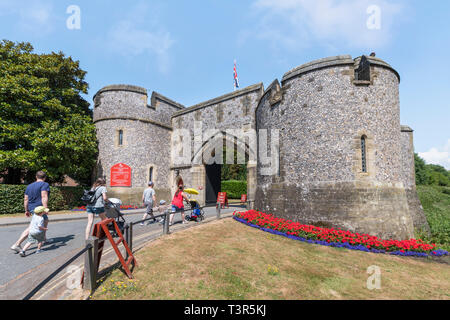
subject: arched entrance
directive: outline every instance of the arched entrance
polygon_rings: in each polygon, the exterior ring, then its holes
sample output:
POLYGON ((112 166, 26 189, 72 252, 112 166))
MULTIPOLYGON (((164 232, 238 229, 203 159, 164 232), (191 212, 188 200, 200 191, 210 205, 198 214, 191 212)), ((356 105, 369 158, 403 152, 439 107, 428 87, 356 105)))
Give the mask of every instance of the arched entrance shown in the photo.
POLYGON ((212 164, 210 165, 205 165, 205 201, 206 205, 215 204, 217 201, 217 197, 218 193, 222 191, 221 186, 222 178, 221 180, 222 168, 222 164, 212 164))
POLYGON ((231 159, 226 159, 223 154, 224 150, 233 149, 234 159, 235 161, 238 154, 242 163, 242 157, 245 161, 245 166, 247 181, 247 199, 250 204, 254 203, 254 198, 256 190, 256 157, 255 146, 251 147, 252 143, 247 143, 244 138, 239 138, 224 132, 218 132, 203 144, 194 154, 192 161, 194 164, 191 170, 192 178, 194 184, 204 186, 199 195, 198 199, 202 205, 215 204, 217 200, 217 194, 221 191, 222 173, 223 166, 229 163, 231 159), (222 153, 222 162, 220 156, 222 153), (219 155, 215 155, 218 151, 219 155))

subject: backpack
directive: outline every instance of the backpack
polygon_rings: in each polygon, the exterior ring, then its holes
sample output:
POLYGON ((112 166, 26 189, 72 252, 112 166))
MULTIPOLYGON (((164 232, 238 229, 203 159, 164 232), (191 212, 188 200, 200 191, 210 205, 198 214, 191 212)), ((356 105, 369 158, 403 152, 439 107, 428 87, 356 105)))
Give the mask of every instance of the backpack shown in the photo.
POLYGON ((87 204, 91 204, 95 202, 98 198, 99 197, 95 197, 96 192, 98 188, 94 189, 96 190, 84 190, 83 197, 82 195, 81 200, 87 204))

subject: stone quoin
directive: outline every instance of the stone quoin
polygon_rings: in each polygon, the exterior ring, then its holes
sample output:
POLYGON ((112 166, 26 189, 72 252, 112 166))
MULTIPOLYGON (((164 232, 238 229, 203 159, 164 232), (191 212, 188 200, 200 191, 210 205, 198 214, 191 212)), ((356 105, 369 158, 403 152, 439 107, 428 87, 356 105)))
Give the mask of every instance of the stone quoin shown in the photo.
POLYGON ((414 152, 412 129, 400 125, 399 74, 389 64, 374 56, 364 56, 354 59, 348 55, 319 59, 288 71, 280 81, 276 80, 266 89, 259 83, 187 108, 154 91, 149 102, 147 89, 129 85, 112 85, 99 90, 94 97, 94 117, 99 145, 99 154, 96 176, 104 176, 110 184, 111 167, 121 163, 131 167, 131 185, 127 187, 109 187, 110 196, 119 197, 126 204, 138 204, 149 180, 154 181, 158 199, 170 200, 179 183, 198 189, 200 194, 196 198, 202 204, 215 201, 220 187, 220 165, 211 165, 212 149, 218 138, 239 148, 249 156, 259 154, 261 140, 254 146, 240 136, 224 135, 231 130, 252 131, 267 130, 269 141, 275 129, 280 139, 275 149, 269 142, 267 147, 272 157, 277 156, 278 169, 274 175, 263 174, 264 166, 258 161, 247 161, 247 195, 248 207, 298 222, 371 234, 384 238, 408 239, 414 236, 414 229, 429 229, 415 189, 414 152), (175 166, 172 154, 178 143, 187 143, 182 139, 191 139, 192 162, 175 166), (190 131, 190 137, 172 137, 178 129, 190 131), (204 135, 212 129, 217 130, 218 136, 204 135), (195 126, 200 120, 202 124, 200 134, 195 126))

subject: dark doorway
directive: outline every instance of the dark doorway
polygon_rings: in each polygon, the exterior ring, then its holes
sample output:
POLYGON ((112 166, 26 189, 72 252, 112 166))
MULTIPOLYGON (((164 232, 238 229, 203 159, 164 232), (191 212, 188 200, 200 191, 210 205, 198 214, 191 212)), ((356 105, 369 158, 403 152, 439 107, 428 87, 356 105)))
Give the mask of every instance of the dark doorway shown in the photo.
POLYGON ((221 174, 222 164, 213 164, 211 165, 205 165, 206 176, 206 180, 205 197, 206 204, 215 204, 217 200, 218 193, 221 192, 221 174))

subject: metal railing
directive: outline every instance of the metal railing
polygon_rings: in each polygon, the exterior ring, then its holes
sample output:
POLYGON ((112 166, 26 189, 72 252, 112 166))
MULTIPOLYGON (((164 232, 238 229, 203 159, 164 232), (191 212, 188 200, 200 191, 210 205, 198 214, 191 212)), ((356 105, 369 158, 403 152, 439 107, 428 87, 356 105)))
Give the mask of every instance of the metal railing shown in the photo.
POLYGON ((87 244, 85 248, 80 251, 75 255, 67 261, 55 271, 45 279, 37 286, 24 297, 23 300, 29 300, 40 290, 48 283, 57 275, 67 267, 74 261, 79 257, 84 254, 84 253, 93 249, 93 245, 87 244))
POLYGON ((131 251, 133 250, 133 229, 134 225, 140 224, 148 221, 153 220, 157 221, 158 218, 164 218, 163 229, 163 233, 164 235, 169 234, 169 226, 170 214, 175 213, 168 210, 167 210, 162 214, 158 215, 154 215, 154 216, 149 218, 140 220, 135 222, 127 223, 125 224, 124 229, 125 234, 124 236, 127 243, 131 251))
MULTIPOLYGON (((82 280, 84 289, 88 290, 92 293, 96 288, 98 273, 97 265, 99 242, 101 241, 105 241, 105 238, 101 239, 91 236, 86 242, 86 246, 80 251, 68 260, 32 290, 22 299, 25 300, 29 300, 48 283, 74 261, 85 253, 84 272, 84 277, 82 280)), ((163 235, 166 235, 170 233, 169 227, 170 215, 173 214, 184 211, 192 211, 196 208, 185 208, 187 209, 173 211, 168 209, 163 213, 159 215, 155 215, 152 217, 133 222, 124 224, 124 237, 131 251, 133 250, 133 226, 151 220, 155 220, 159 218, 164 218, 163 227, 163 235)), ((221 205, 216 205, 216 218, 221 219, 221 205)), ((205 207, 200 207, 202 211, 205 207)))

